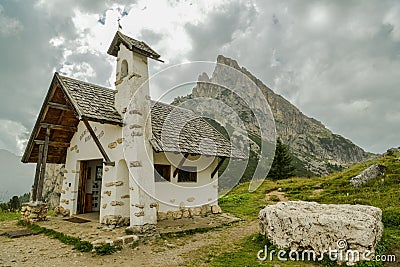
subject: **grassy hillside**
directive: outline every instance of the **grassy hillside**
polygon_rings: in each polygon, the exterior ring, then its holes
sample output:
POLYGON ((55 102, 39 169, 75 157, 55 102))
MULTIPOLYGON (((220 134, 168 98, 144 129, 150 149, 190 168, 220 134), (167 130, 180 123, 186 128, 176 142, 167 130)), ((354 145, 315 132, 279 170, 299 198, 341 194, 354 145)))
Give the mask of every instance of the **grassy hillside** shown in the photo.
MULTIPOLYGON (((383 222, 385 227, 382 240, 378 247, 378 254, 399 254, 400 246, 400 163, 397 159, 400 154, 392 156, 387 156, 378 159, 355 165, 343 171, 325 177, 311 178, 293 178, 275 182, 267 181, 254 193, 248 193, 248 183, 239 185, 227 195, 220 198, 220 207, 225 211, 249 221, 257 220, 258 211, 266 205, 276 203, 280 199, 275 196, 266 197, 267 193, 280 189, 289 200, 315 201, 319 203, 334 204, 359 204, 376 206, 383 210, 383 222), (376 162, 387 167, 387 172, 383 175, 365 185, 361 188, 353 188, 349 182, 351 178, 376 162)), ((214 266, 258 266, 261 264, 256 260, 255 253, 265 245, 268 241, 258 234, 249 236, 238 242, 236 248, 213 258, 210 264, 214 266)), ((384 266, 380 263, 359 263, 359 266, 384 266)), ((290 262, 283 263, 276 262, 283 266, 300 266, 290 262)), ((329 266, 335 266, 331 261, 318 264, 329 266)), ((269 266, 270 262, 266 261, 264 266, 269 266)))

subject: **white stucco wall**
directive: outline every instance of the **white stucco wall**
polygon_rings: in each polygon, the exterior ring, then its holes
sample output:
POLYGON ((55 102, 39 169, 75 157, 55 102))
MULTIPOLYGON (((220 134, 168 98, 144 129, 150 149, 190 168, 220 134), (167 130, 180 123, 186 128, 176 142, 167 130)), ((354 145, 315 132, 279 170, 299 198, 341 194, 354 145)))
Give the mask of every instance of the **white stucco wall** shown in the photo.
POLYGON ((159 211, 164 212, 172 210, 179 210, 179 206, 185 206, 185 208, 198 207, 204 204, 208 204, 212 205, 217 204, 218 198, 218 173, 211 179, 211 174, 217 164, 218 160, 212 157, 201 156, 200 158, 189 156, 183 165, 184 166, 194 166, 198 168, 197 183, 191 182, 178 182, 178 174, 173 178, 173 173, 182 156, 178 154, 170 153, 154 153, 154 164, 163 164, 170 165, 172 161, 175 166, 171 166, 171 182, 156 182, 155 185, 157 199, 159 203, 159 211))
POLYGON ((120 44, 120 48, 118 54, 117 61, 116 84, 115 107, 118 112, 124 116, 125 114, 125 110, 128 106, 132 99, 135 94, 139 97, 139 93, 142 99, 138 99, 141 103, 145 103, 146 99, 145 97, 149 95, 149 87, 147 81, 149 76, 148 75, 148 61, 147 57, 141 55, 130 51, 122 44, 120 44), (121 64, 125 59, 128 64, 128 75, 122 78, 121 75, 121 64), (136 91, 141 87, 141 92, 136 91))
POLYGON ((152 197, 155 193, 155 186, 153 172, 153 166, 152 149, 149 140, 152 136, 151 132, 150 111, 150 97, 148 79, 148 66, 147 57, 141 55, 137 53, 133 53, 121 44, 118 54, 118 67, 124 60, 128 62, 128 75, 125 77, 120 77, 120 73, 116 77, 121 79, 116 82, 117 90, 115 97, 116 101, 115 105, 117 110, 124 116, 124 127, 123 132, 124 144, 126 155, 125 155, 131 177, 129 186, 131 203, 130 212, 130 219, 131 225, 157 224, 156 203, 152 197))
MULTIPOLYGON (((116 162, 116 166, 103 166, 103 176, 101 192, 100 217, 121 213, 121 209, 128 209, 129 214, 129 200, 124 200, 120 198, 125 192, 119 190, 119 186, 109 185, 118 181, 117 172, 118 162, 123 158, 123 154, 121 134, 121 127, 114 125, 104 124, 93 122, 89 122, 99 139, 111 160, 116 162), (112 201, 121 201, 125 203, 122 207, 118 205, 114 206, 110 205, 112 201), (109 195, 104 193, 107 191, 112 193, 109 195)), ((60 199, 60 205, 70 210, 72 215, 77 213, 78 186, 79 182, 80 161, 96 160, 97 159, 103 160, 101 153, 92 139, 83 122, 80 122, 77 131, 71 140, 71 144, 67 151, 67 155, 65 167, 66 171, 62 192, 60 199)))
MULTIPOLYGON (((184 166, 195 166, 200 170, 197 176, 197 183, 178 183, 178 175, 173 178, 173 173, 177 164, 181 158, 180 154, 168 153, 167 157, 164 153, 153 153, 154 160, 154 164, 164 164, 171 165, 171 182, 155 182, 155 189, 156 201, 159 202, 159 211, 179 210, 179 206, 183 204, 186 208, 193 207, 197 207, 207 203, 211 205, 217 204, 218 192, 218 173, 211 179, 211 172, 215 169, 217 162, 216 158, 202 156, 198 160, 191 156, 185 161, 184 166)), ((135 197, 135 190, 131 190, 133 179, 128 179, 128 166, 124 158, 122 144, 119 143, 122 132, 122 128, 118 126, 90 122, 110 158, 116 163, 115 167, 109 166, 103 166, 103 176, 101 192, 100 214, 100 218, 106 215, 120 215, 124 217, 129 217, 131 213, 131 205, 139 204, 134 201, 135 197), (119 186, 109 186, 109 183, 122 182, 123 184, 119 186), (113 201, 118 203, 123 205, 111 205, 113 201), (130 194, 129 198, 126 196, 130 194)), ((78 126, 78 130, 71 141, 71 145, 68 149, 65 169, 66 170, 61 197, 61 206, 70 209, 72 214, 76 214, 77 210, 77 205, 80 161, 102 159, 102 156, 82 121, 78 126)), ((145 174, 146 179, 154 179, 153 170, 149 173, 145 174)), ((95 170, 92 166, 93 177, 95 170)), ((90 192, 89 186, 87 192, 90 192)))

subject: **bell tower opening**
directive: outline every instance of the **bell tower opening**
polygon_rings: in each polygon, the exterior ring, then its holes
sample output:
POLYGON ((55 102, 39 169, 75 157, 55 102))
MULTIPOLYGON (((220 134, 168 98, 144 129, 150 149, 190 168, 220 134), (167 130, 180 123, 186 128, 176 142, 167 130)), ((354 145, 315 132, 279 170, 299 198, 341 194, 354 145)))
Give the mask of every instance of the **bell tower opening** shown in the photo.
POLYGON ((128 74, 128 62, 124 59, 121 64, 121 79, 127 76, 128 74))

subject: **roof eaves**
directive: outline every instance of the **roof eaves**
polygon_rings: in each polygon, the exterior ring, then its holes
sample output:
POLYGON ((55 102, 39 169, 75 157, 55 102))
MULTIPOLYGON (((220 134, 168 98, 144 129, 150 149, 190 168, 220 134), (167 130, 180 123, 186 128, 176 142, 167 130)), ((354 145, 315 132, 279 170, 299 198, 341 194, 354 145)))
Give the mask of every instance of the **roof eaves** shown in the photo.
POLYGON ((108 54, 116 57, 117 55, 117 51, 114 50, 117 50, 118 34, 119 31, 117 31, 117 32, 114 36, 110 46, 107 52, 108 54))
POLYGON ((164 63, 164 61, 160 59, 160 55, 156 52, 148 45, 144 42, 143 41, 135 40, 135 41, 139 42, 149 50, 150 50, 150 52, 140 48, 133 45, 129 39, 130 37, 123 34, 119 31, 115 34, 115 35, 107 52, 108 54, 116 57, 119 49, 119 42, 123 43, 129 50, 134 51, 142 55, 161 62, 164 63))
POLYGON ((158 58, 160 57, 155 57, 150 53, 144 50, 134 47, 130 50, 133 50, 137 52, 137 53, 150 58, 157 61, 164 63, 164 61, 160 59, 158 58))
POLYGON ((65 84, 62 79, 62 76, 60 75, 56 72, 55 75, 56 78, 59 83, 61 88, 72 105, 72 106, 74 110, 77 114, 79 118, 79 120, 81 120, 83 114, 79 107, 79 106, 73 98, 70 93, 67 86, 65 84))
POLYGON ((85 119, 89 121, 102 123, 103 124, 108 124, 117 125, 122 127, 124 125, 122 121, 118 120, 110 119, 102 119, 86 115, 82 115, 81 118, 81 119, 85 119))

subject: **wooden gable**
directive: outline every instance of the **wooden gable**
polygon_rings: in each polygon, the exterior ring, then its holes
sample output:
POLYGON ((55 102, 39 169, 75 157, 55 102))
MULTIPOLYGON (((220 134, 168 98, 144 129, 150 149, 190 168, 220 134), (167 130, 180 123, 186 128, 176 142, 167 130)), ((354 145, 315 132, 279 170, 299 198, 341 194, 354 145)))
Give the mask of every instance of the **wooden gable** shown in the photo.
POLYGON ((47 129, 50 129, 49 145, 47 159, 47 163, 65 163, 67 151, 71 140, 77 129, 79 121, 79 115, 72 105, 56 76, 55 75, 49 89, 49 91, 45 99, 33 130, 24 155, 23 154, 22 162, 37 162, 39 155, 39 145, 44 143, 47 129))

